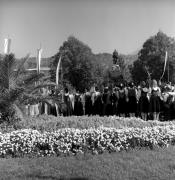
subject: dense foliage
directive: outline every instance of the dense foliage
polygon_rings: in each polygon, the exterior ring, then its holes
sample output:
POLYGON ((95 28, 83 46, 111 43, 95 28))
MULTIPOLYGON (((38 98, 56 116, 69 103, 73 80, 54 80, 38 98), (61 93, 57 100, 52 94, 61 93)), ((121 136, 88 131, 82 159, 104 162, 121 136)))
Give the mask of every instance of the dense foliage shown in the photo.
POLYGON ((169 81, 174 82, 174 78, 175 58, 175 41, 173 38, 169 37, 165 34, 163 32, 159 31, 156 35, 151 37, 147 40, 145 41, 141 50, 139 51, 138 56, 138 60, 134 62, 133 67, 131 70, 132 76, 134 80, 134 81, 139 82, 146 79, 151 78, 153 79, 160 80, 161 76, 162 76, 165 59, 165 54, 166 50, 168 52, 167 67, 165 73, 165 74, 162 80, 167 81, 168 81, 168 70, 169 72, 169 81))
POLYGON ((49 85, 51 86, 55 86, 55 84, 48 81, 49 77, 45 77, 44 74, 39 73, 35 72, 30 73, 25 70, 25 63, 28 59, 30 55, 28 55, 19 62, 17 62, 13 54, 9 54, 9 55, 2 56, 0 60, 0 114, 1 112, 0 123, 4 121, 11 123, 18 119, 22 119, 23 113, 23 109, 25 104, 31 103, 46 102, 50 97, 46 96, 44 97, 41 92, 42 87, 45 87, 49 85))
POLYGON ((168 57, 166 69, 162 81, 168 81, 174 82, 175 72, 174 74, 175 64, 175 42, 173 38, 169 37, 160 30, 157 34, 147 39, 144 43, 142 49, 133 53, 129 55, 124 55, 114 50, 113 54, 105 53, 93 54, 90 48, 85 44, 74 37, 70 37, 63 44, 56 55, 51 58, 54 62, 51 69, 52 77, 53 81, 55 81, 55 74, 58 61, 61 53, 63 57, 64 62, 62 68, 62 80, 72 84, 72 86, 78 89, 83 89, 80 80, 80 85, 77 84, 72 75, 74 75, 80 79, 80 77, 86 81, 85 85, 86 87, 90 84, 92 85, 94 82, 97 86, 102 85, 110 85, 108 84, 124 81, 128 82, 133 81, 138 83, 144 80, 145 81, 150 78, 154 79, 159 80, 163 72, 163 69, 165 57, 165 52, 168 51, 168 57), (119 64, 121 68, 120 71, 113 71, 113 64, 119 64), (86 78, 81 74, 85 71, 80 70, 83 66, 87 70, 85 74, 86 78), (70 63, 76 63, 75 67, 79 67, 79 70, 72 67, 70 63), (81 64, 87 61, 85 67, 81 64), (66 74, 70 68, 69 74, 66 74))
POLYGON ((55 81, 56 77, 56 69, 61 55, 61 64, 60 81, 59 83, 64 85, 69 84, 74 88, 80 91, 84 91, 85 89, 89 89, 89 87, 95 84, 99 87, 103 85, 108 85, 112 83, 116 83, 118 81, 130 81, 131 77, 127 64, 125 62, 125 56, 117 54, 117 62, 120 67, 120 71, 114 71, 112 67, 113 65, 113 58, 112 54, 105 53, 99 54, 94 54, 88 46, 74 37, 70 36, 63 44, 60 48, 58 53, 52 57, 54 60, 50 72, 52 76, 52 81, 56 82, 55 81))
POLYGON ((92 53, 90 48, 86 45, 77 39, 73 37, 69 37, 67 41, 64 42, 59 51, 55 56, 55 60, 53 64, 51 72, 53 82, 55 79, 55 75, 58 62, 61 56, 62 69, 61 73, 62 77, 61 79, 62 81, 66 80, 75 88, 80 91, 82 91, 87 88, 88 88, 92 81, 92 62, 91 64, 92 57, 92 53))

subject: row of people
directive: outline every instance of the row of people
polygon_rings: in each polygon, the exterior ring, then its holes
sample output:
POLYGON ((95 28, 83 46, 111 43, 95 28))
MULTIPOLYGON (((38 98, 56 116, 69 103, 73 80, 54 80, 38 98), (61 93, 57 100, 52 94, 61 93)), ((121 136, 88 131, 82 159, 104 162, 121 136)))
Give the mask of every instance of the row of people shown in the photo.
POLYGON ((142 82, 138 88, 132 83, 127 87, 122 84, 120 86, 116 87, 112 90, 106 87, 102 93, 95 90, 91 91, 87 91, 84 95, 80 95, 82 100, 81 102, 84 108, 84 115, 98 115, 102 116, 107 115, 107 116, 112 115, 116 115, 124 117, 127 116, 131 117, 140 116, 143 120, 151 119, 158 120, 161 112, 161 119, 164 115, 164 119, 171 119, 175 118, 175 106, 174 95, 175 97, 174 89, 170 86, 158 87, 156 80, 153 79, 151 87, 147 87, 145 82, 142 82))
POLYGON ((163 87, 158 87, 157 83, 154 79, 151 86, 147 87, 143 81, 139 87, 137 87, 132 83, 127 87, 121 84, 113 89, 106 87, 103 92, 100 92, 96 89, 91 90, 86 92, 82 94, 78 93, 70 93, 66 87, 65 91, 60 93, 62 99, 62 103, 50 105, 43 103, 31 106, 29 106, 36 110, 31 110, 39 114, 51 114, 56 116, 61 115, 66 116, 75 115, 79 116, 84 115, 98 115, 103 116, 116 115, 124 117, 125 116, 133 117, 138 116, 145 120, 150 119, 158 120, 161 112, 161 117, 164 116, 164 119, 173 119, 175 116, 174 112, 175 112, 174 90, 170 86, 162 88, 163 87), (39 109, 38 111, 35 109, 39 109))

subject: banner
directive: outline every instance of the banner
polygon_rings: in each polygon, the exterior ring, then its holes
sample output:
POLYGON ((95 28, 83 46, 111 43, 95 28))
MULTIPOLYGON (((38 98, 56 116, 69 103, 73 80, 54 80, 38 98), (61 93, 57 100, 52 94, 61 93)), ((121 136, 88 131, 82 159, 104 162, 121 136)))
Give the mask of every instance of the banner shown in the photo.
POLYGON ((40 73, 40 71, 41 67, 40 69, 41 63, 41 59, 42 49, 40 48, 41 49, 37 49, 37 72, 40 73))
POLYGON ((7 38, 6 37, 4 44, 4 54, 9 54, 10 52, 11 39, 7 38))
POLYGON ((160 79, 161 80, 163 78, 165 71, 168 57, 168 54, 166 50, 165 55, 165 59, 164 66, 163 73, 160 79))
POLYGON ((59 74, 61 62, 61 56, 60 56, 57 67, 56 72, 56 84, 58 87, 59 78, 59 74))

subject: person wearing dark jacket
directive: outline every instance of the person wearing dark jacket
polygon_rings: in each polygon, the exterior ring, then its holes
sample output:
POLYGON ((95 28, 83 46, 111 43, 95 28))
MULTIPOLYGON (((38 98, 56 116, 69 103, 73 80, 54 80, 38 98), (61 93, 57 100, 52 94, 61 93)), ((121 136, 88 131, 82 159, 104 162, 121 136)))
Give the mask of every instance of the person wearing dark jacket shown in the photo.
POLYGON ((81 97, 78 91, 75 95, 74 109, 74 113, 73 114, 77 116, 82 116, 83 114, 83 105, 81 99, 81 97))

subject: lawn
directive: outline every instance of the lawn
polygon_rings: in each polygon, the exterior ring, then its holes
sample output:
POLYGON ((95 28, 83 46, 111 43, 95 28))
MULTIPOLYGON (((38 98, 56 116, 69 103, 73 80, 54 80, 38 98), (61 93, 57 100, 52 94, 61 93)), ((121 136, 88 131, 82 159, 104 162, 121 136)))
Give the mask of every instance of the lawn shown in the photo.
POLYGON ((78 179, 81 180, 95 180, 99 179, 110 180, 151 180, 175 180, 175 147, 171 146, 169 148, 163 149, 148 150, 144 149, 140 150, 131 150, 127 152, 110 153, 106 153, 99 155, 93 155, 89 154, 73 156, 69 157, 52 157, 30 158, 18 158, 0 159, 0 179, 27 180, 40 180, 38 179, 63 180, 67 179, 74 180, 78 179))

